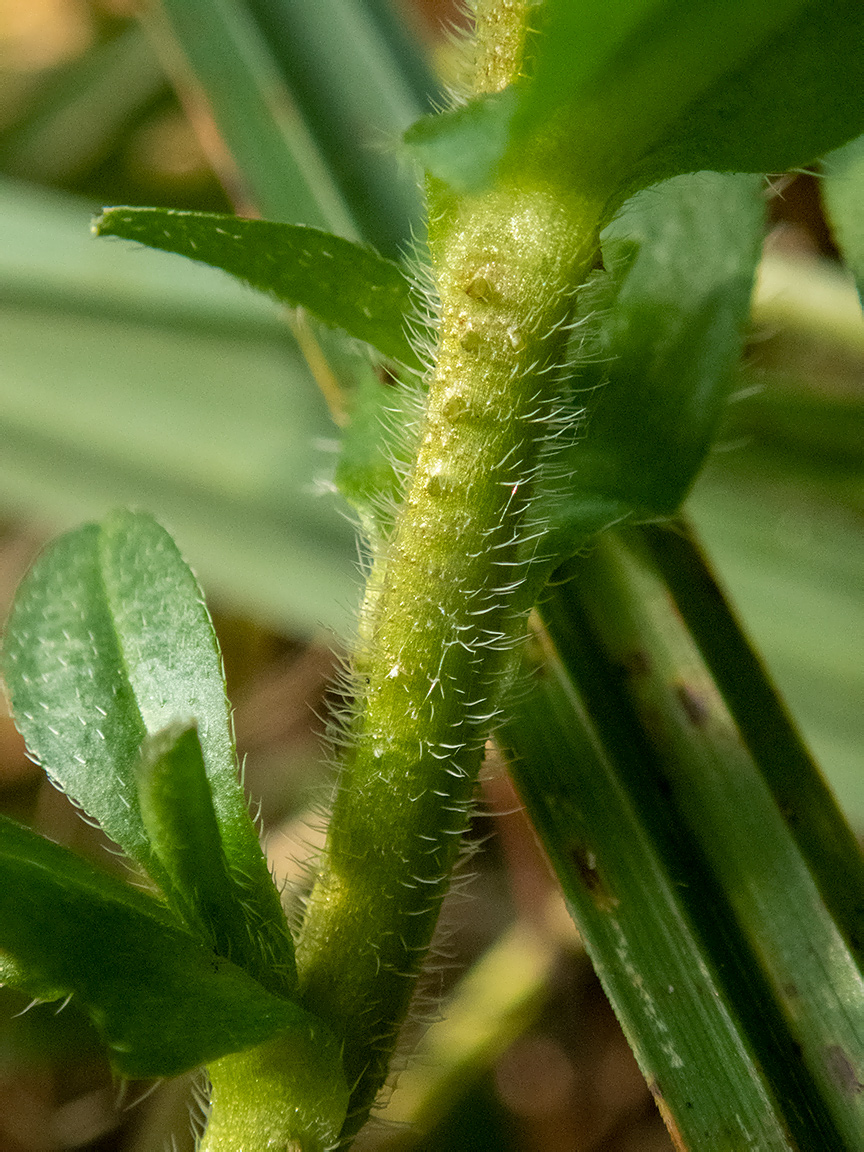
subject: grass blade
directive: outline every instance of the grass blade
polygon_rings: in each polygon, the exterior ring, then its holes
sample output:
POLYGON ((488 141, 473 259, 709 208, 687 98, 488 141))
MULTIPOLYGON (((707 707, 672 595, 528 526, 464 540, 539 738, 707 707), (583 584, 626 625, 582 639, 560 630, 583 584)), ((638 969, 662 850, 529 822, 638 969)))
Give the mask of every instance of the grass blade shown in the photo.
POLYGON ((781 1150, 834 1147, 831 1121, 798 1105, 803 1093, 790 1044, 776 1045, 777 1021, 762 1011, 759 989, 748 983, 746 957, 738 949, 716 889, 702 869, 688 836, 671 816, 663 795, 651 784, 648 760, 626 709, 618 706, 583 653, 583 638, 560 588, 545 606, 555 638, 543 629, 530 663, 539 665, 529 692, 522 694, 503 736, 511 754, 511 772, 539 836, 551 858, 580 933, 678 1148, 710 1146, 713 1152, 738 1152, 744 1146, 781 1150), (607 714, 599 727, 589 718, 575 687, 576 679, 593 681, 607 714), (575 676, 574 661, 584 663, 585 677, 575 676))
POLYGON ((650 558, 640 547, 611 538, 602 541, 583 565, 575 588, 610 666, 625 670, 621 684, 662 764, 672 802, 728 902, 800 1053, 801 1064, 816 1086, 845 1147, 857 1148, 864 1123, 864 1099, 855 1085, 864 1081, 864 981, 857 960, 846 944, 841 928, 820 896, 816 882, 768 785, 670 601, 664 582, 650 558))
POLYGON ((283 82, 264 38, 239 0, 162 0, 149 7, 146 21, 166 70, 181 90, 189 88, 191 71, 193 87, 200 86, 224 141, 258 210, 269 219, 321 227, 349 237, 357 236, 357 228, 310 133, 283 82))

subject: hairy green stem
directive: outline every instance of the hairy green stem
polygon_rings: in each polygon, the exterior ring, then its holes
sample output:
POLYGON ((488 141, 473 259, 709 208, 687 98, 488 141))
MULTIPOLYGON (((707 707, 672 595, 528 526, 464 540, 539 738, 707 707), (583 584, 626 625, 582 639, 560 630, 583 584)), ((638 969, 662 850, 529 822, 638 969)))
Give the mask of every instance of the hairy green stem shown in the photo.
POLYGON ((342 1037, 347 1078, 356 1085, 352 1106, 356 1122, 361 1122, 384 1078, 393 1042, 431 936, 464 828, 485 740, 509 678, 514 648, 528 608, 523 582, 533 529, 528 516, 532 478, 555 390, 548 384, 563 341, 562 332, 577 286, 596 251, 598 206, 537 188, 513 187, 456 202, 443 197, 429 228, 441 304, 439 350, 416 459, 383 568, 379 563, 364 611, 363 636, 354 666, 362 707, 351 731, 321 871, 311 895, 297 955, 304 1003, 342 1037))
POLYGON ((335 1144, 346 1111, 349 1092, 342 1072, 339 1045, 320 1022, 308 1018, 266 1043, 247 1051, 231 1054, 211 1063, 207 1070, 211 1083, 211 1105, 207 1128, 198 1152, 323 1152, 335 1144))
MULTIPOLYGON (((432 935, 466 823, 485 741, 516 668, 514 650, 532 600, 527 573, 543 537, 543 526, 531 518, 532 486, 556 407, 555 381, 575 292, 596 254, 603 201, 577 194, 546 171, 529 180, 522 174, 481 193, 461 197, 430 181, 428 237, 440 305, 439 344, 416 455, 391 537, 373 561, 352 668, 358 713, 346 734, 346 750, 325 850, 298 945, 298 970, 304 1005, 327 1022, 342 1041, 346 1076, 354 1088, 344 1138, 361 1126, 386 1075, 392 1048, 432 935)), ((499 91, 520 75, 531 5, 528 0, 477 0, 472 86, 475 93, 499 91)))

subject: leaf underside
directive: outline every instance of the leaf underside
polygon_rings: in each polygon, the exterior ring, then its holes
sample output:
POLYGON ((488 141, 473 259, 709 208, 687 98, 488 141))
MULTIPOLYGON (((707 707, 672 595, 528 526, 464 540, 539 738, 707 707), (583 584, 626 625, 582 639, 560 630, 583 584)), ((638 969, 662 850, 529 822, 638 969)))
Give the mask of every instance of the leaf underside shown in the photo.
POLYGON ((93 225, 94 234, 132 240, 220 268, 290 307, 303 307, 317 319, 375 347, 380 353, 417 371, 422 367, 406 331, 406 321, 422 329, 422 304, 403 268, 369 248, 312 227, 205 213, 164 209, 115 207, 106 209, 93 225))

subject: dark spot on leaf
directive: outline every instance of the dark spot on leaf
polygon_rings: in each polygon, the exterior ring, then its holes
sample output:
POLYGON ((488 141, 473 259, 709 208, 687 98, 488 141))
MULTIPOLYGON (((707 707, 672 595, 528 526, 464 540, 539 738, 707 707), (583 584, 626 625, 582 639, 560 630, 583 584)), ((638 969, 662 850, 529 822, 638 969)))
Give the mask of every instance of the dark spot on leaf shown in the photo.
POLYGON ((617 905, 618 901, 609 889, 597 867, 597 861, 594 852, 585 845, 577 844, 569 849, 570 860, 578 873, 583 886, 591 896, 596 907, 602 912, 608 912, 617 905))
POLYGON ((796 984, 793 982, 788 982, 783 985, 783 992, 786 997, 790 999, 797 998, 800 994, 796 984))
POLYGON ((667 801, 670 800, 673 794, 673 787, 669 780, 664 775, 658 775, 656 778, 656 785, 659 792, 663 799, 667 801))
POLYGON ((375 373, 382 384, 389 386, 398 386, 400 382, 397 376, 386 365, 378 364, 375 368, 375 373))
POLYGON ((640 650, 636 650, 626 655, 623 662, 623 666, 625 670, 629 675, 634 677, 647 675, 651 669, 651 663, 649 655, 645 652, 640 650))
MULTIPOLYGON (((673 1144, 677 1152, 688 1152, 688 1146, 668 1105, 658 1082, 652 1079, 648 1083, 648 1087, 661 1115, 673 1144)), ((685 1107, 692 1110, 693 1104, 689 1101, 685 1101, 685 1107)))
POLYGON ((699 728, 704 727, 707 723, 709 715, 708 707, 702 698, 695 690, 685 683, 678 683, 676 687, 676 695, 687 718, 693 726, 699 728))
POLYGON ((826 1062, 830 1075, 840 1089, 849 1095, 856 1095, 864 1091, 864 1085, 858 1079, 857 1071, 848 1056, 840 1045, 831 1045, 825 1049, 826 1062))

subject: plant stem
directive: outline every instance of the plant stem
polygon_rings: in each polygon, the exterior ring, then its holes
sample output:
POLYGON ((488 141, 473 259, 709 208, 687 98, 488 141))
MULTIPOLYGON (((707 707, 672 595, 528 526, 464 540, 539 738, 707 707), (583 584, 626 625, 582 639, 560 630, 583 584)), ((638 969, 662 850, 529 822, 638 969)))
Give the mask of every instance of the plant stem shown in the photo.
MULTIPOLYGON (((532 548, 543 529, 529 518, 532 482, 555 403, 554 378, 576 289, 594 258, 603 203, 555 183, 545 171, 534 180, 512 179, 483 192, 461 197, 430 181, 428 237, 440 303, 439 346, 416 456, 391 538, 373 561, 352 669, 358 712, 346 735, 346 751, 325 850, 298 946, 298 974, 305 1007, 325 1020, 342 1040, 346 1076, 355 1086, 344 1137, 361 1126, 385 1077, 391 1052, 433 931, 466 823, 486 735, 513 675, 513 653, 532 599, 525 578, 532 548)), ((524 0, 483 0, 477 6, 473 91, 498 91, 519 75, 529 9, 524 0)))
POLYGON ((348 1102, 348 1089, 342 1073, 339 1046, 321 1024, 310 1019, 251 1050, 232 1054, 210 1063, 207 1070, 211 1083, 211 1111, 199 1152, 270 1152, 323 1152, 335 1144, 348 1102))
POLYGON ((347 1078, 357 1085, 351 1106, 362 1120, 382 1082, 396 1032, 407 1008, 412 984, 427 948, 463 832, 486 735, 508 681, 514 644, 529 604, 522 595, 527 508, 547 404, 538 370, 555 363, 574 290, 596 252, 596 207, 540 189, 498 189, 458 202, 443 197, 429 230, 441 301, 440 346, 417 456, 386 560, 369 590, 362 617, 364 639, 353 664, 363 707, 352 728, 320 875, 312 892, 298 953, 304 1004, 342 1037, 347 1078))

